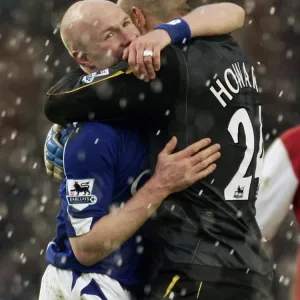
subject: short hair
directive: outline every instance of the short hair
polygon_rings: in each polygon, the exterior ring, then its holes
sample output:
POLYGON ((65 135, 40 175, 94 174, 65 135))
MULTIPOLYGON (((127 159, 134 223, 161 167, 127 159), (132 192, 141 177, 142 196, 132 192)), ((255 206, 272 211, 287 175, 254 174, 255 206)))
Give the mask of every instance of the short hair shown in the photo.
POLYGON ((120 3, 121 8, 128 14, 131 15, 132 7, 136 6, 137 7, 144 11, 147 11, 156 16, 159 20, 164 20, 169 17, 170 14, 177 12, 181 14, 185 14, 187 12, 191 10, 186 0, 121 0, 120 3))

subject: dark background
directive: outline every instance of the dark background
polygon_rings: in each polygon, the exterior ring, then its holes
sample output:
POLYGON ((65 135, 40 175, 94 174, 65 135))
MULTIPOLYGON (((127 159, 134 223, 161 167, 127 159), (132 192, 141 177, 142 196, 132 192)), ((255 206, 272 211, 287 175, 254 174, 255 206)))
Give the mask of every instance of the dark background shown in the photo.
MULTIPOLYGON (((50 124, 43 115, 43 103, 45 93, 54 79, 58 79, 75 65, 64 49, 60 40, 58 30, 63 11, 75 1, 42 0, 0 0, 0 9, 0 163, 0 299, 10 300, 37 299, 41 276, 46 266, 44 255, 48 243, 55 235, 55 217, 59 209, 58 186, 46 176, 43 163, 43 143, 50 124)), ((284 130, 299 123, 300 67, 300 0, 248 0, 234 2, 245 8, 247 16, 244 28, 235 34, 241 46, 257 63, 257 71, 261 77, 260 84, 264 102, 264 134, 266 146, 284 130)), ((290 215, 282 227, 273 249, 277 265, 277 276, 274 288, 277 300, 288 300, 287 294, 293 278, 298 238, 298 226, 289 226, 294 216, 290 215)), ((206 0, 197 3, 208 3, 206 0)))

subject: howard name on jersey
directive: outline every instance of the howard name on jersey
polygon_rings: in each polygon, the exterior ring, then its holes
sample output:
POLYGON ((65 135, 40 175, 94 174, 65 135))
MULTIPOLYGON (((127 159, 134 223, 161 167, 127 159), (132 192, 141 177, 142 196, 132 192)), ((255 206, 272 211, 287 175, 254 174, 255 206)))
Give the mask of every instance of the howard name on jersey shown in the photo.
POLYGON ((123 129, 94 122, 78 123, 75 128, 71 126, 63 131, 62 140, 67 135, 71 134, 65 146, 64 159, 65 179, 62 183, 59 192, 61 199, 61 209, 57 217, 57 233, 55 238, 48 246, 46 256, 47 262, 61 269, 69 269, 76 272, 105 274, 116 280, 126 287, 137 285, 143 276, 137 272, 144 254, 144 239, 142 230, 139 231, 127 241, 116 251, 98 263, 88 267, 80 264, 74 255, 69 241, 69 237, 76 237, 88 233, 100 219, 122 205, 132 197, 138 187, 148 179, 149 175, 148 164, 144 141, 140 133, 129 128, 123 129))

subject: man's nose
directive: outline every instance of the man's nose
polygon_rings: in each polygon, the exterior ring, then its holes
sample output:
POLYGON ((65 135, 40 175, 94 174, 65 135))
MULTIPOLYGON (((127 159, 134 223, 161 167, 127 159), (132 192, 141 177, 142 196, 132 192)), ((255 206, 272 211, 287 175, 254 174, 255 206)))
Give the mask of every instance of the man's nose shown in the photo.
POLYGON ((122 46, 126 47, 130 45, 130 44, 136 37, 136 35, 132 32, 126 30, 122 30, 121 32, 122 40, 122 46))

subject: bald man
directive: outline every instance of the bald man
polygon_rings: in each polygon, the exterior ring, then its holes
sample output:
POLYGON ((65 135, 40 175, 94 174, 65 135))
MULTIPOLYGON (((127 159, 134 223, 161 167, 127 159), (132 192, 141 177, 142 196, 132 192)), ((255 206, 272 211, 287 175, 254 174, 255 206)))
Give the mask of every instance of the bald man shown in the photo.
MULTIPOLYGON (((150 10, 157 6, 169 4, 168 17, 178 17, 169 23, 159 25, 155 30, 132 42, 127 53, 129 63, 143 69, 141 75, 145 72, 156 52, 171 40, 180 43, 177 47, 167 47, 162 58, 162 66, 153 83, 149 84, 135 79, 132 75, 133 70, 122 62, 106 70, 75 78, 80 72, 70 74, 50 90, 45 112, 50 119, 64 124, 73 120, 81 120, 92 116, 97 120, 120 118, 130 121, 141 121, 153 135, 150 139, 151 153, 153 157, 169 135, 177 134, 180 149, 202 136, 209 135, 222 144, 222 149, 226 149, 221 164, 215 173, 181 193, 171 195, 159 210, 160 227, 156 232, 163 243, 163 248, 157 248, 157 257, 155 263, 158 273, 151 287, 150 299, 160 299, 168 296, 189 299, 271 299, 268 292, 272 278, 271 263, 260 242, 261 235, 255 219, 254 205, 258 188, 263 156, 263 148, 260 98, 253 64, 237 45, 230 36, 211 37, 192 40, 186 25, 189 17, 180 18, 184 12, 177 7, 178 11, 171 11, 171 1, 158 2, 146 10, 135 5, 130 12, 133 20, 141 32, 146 32, 163 21, 150 10), (70 85, 66 86, 66 78, 72 79, 70 85), (178 29, 182 35, 177 35, 173 28, 178 29), (169 41, 166 35, 161 31, 166 31, 169 36, 169 41)), ((120 41, 124 36, 123 23, 116 19, 114 25, 105 23, 99 32, 108 33, 107 38, 120 41)), ((107 46, 106 38, 99 34, 100 42, 107 46)), ((206 9, 199 18, 200 23, 206 15, 206 9)), ((190 25, 190 32, 194 31, 190 25)))
POLYGON ((61 27, 60 31, 62 40, 69 52, 87 74, 94 72, 101 69, 105 69, 116 63, 123 54, 123 50, 135 39, 141 34, 131 21, 129 16, 123 12, 120 8, 113 3, 108 1, 86 0, 88 1, 80 1, 72 5, 65 14, 61 22, 61 27), (112 24, 113 20, 118 20, 122 27, 119 40, 113 39, 112 34, 108 25, 105 33, 102 29, 104 24, 112 24), (99 10, 105 12, 99 19, 99 10))

